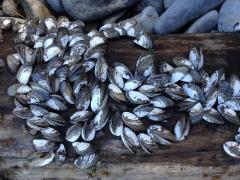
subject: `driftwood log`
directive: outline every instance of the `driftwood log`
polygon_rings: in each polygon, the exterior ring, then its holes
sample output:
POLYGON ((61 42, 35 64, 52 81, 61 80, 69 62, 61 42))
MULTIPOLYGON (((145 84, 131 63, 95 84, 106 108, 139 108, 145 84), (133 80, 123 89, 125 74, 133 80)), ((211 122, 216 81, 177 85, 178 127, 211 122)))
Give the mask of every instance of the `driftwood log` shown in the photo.
MULTIPOLYGON (((235 159, 225 154, 222 148, 222 144, 227 140, 232 140, 238 127, 227 123, 224 125, 213 125, 203 122, 199 124, 192 126, 189 137, 182 142, 173 144, 172 146, 160 148, 158 152, 151 156, 141 153, 137 155, 132 155, 124 146, 119 138, 111 136, 107 129, 98 135, 101 139, 98 144, 101 154, 102 159, 95 168, 84 170, 76 169, 72 164, 73 158, 68 159, 68 162, 60 166, 53 163, 41 168, 28 168, 24 164, 28 162, 28 158, 34 150, 32 143, 32 136, 27 134, 23 127, 24 121, 14 117, 11 113, 14 106, 11 98, 7 97, 6 92, 9 85, 13 84, 16 80, 14 75, 10 74, 7 68, 2 68, 0 75, 0 175, 0 179, 62 179, 86 179, 90 178, 97 179, 180 179, 188 180, 193 179, 231 179, 235 180, 240 179, 240 160, 235 159)), ((153 36, 154 46, 154 52, 156 59, 156 64, 162 61, 171 61, 174 56, 187 56, 188 52, 191 47, 200 46, 203 48, 205 56, 205 67, 209 72, 219 67, 225 67, 227 73, 235 73, 239 74, 240 66, 240 34, 214 34, 180 35, 171 35, 163 37, 157 36, 153 36)), ((106 58, 110 64, 117 61, 122 62, 134 69, 137 58, 144 51, 134 46, 131 40, 123 39, 108 42, 106 58)), ((4 42, 0 44, 0 57, 6 59, 7 55, 13 52, 13 47, 10 33, 4 34, 4 42)))

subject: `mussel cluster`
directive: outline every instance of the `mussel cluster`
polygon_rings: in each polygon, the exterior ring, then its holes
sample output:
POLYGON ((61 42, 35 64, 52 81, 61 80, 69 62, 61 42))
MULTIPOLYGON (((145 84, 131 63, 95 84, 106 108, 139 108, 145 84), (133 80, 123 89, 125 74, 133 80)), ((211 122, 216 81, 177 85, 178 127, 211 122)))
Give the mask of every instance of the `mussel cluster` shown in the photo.
POLYGON ((67 154, 65 146, 70 142, 72 147, 79 156, 73 163, 79 168, 88 168, 94 165, 100 158, 96 149, 92 142, 95 138, 97 133, 107 126, 113 135, 121 138, 124 145, 133 153, 140 149, 150 154, 159 149, 159 145, 168 145, 174 142, 184 140, 189 133, 190 125, 202 120, 217 124, 223 124, 225 119, 239 126, 240 122, 237 112, 240 108, 240 81, 236 75, 232 75, 229 82, 225 80, 225 75, 222 69, 216 71, 210 76, 203 69, 204 60, 201 48, 192 48, 188 58, 180 57, 173 58, 173 65, 165 62, 156 66, 154 62, 154 56, 147 51, 138 58, 134 73, 126 65, 116 62, 110 67, 104 57, 106 43, 108 39, 124 36, 134 37, 134 43, 146 49, 151 49, 153 45, 151 40, 134 20, 130 19, 122 21, 117 24, 106 24, 100 27, 99 31, 95 30, 85 33, 83 21, 70 21, 65 17, 54 18, 49 17, 42 20, 35 18, 27 22, 13 24, 13 29, 16 33, 14 38, 16 54, 12 54, 7 57, 7 63, 11 72, 16 74, 18 83, 9 87, 8 95, 14 97, 15 108, 12 112, 19 118, 26 119, 26 123, 32 134, 36 135, 33 144, 37 151, 43 153, 40 157, 31 161, 29 166, 43 166, 55 160, 59 165, 65 161, 67 154), (171 121, 171 111, 182 111, 172 131, 164 125, 171 121))

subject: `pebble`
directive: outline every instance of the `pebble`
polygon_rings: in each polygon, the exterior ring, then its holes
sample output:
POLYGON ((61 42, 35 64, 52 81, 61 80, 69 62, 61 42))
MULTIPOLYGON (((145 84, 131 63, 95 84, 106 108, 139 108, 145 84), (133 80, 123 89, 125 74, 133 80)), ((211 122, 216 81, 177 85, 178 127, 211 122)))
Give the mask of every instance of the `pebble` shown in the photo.
POLYGON ((58 13, 63 13, 64 12, 64 8, 63 8, 61 0, 47 0, 48 3, 51 8, 58 13))
POLYGON ((155 29, 156 34, 164 35, 167 34, 172 33, 178 30, 188 23, 195 19, 199 17, 208 11, 220 5, 224 0, 175 0, 172 4, 159 18, 156 22, 154 26, 154 31, 155 29))
POLYGON ((143 12, 141 12, 137 15, 131 18, 134 19, 139 23, 137 24, 140 24, 145 32, 153 32, 154 28, 154 25, 156 21, 158 18, 158 14, 156 10, 152 6, 148 6, 141 11, 143 12))
POLYGON ((159 15, 161 15, 164 11, 164 0, 141 0, 138 4, 137 2, 136 8, 138 11, 139 12, 141 11, 148 6, 150 6, 154 7, 159 15))
POLYGON ((23 0, 19 1, 19 2, 23 9, 27 18, 38 17, 41 19, 42 18, 44 18, 48 16, 51 16, 51 12, 50 12, 48 7, 45 1, 43 0, 23 0))
POLYGON ((214 10, 213 10, 209 12, 204 15, 198 19, 190 26, 186 32, 187 33, 204 33, 211 32, 216 26, 218 22, 218 11, 214 10))
POLYGON ((2 3, 2 9, 5 15, 12 16, 17 16, 17 6, 15 2, 13 1, 15 0, 4 0, 2 3))
POLYGON ((66 0, 62 0, 62 4, 65 10, 71 17, 75 19, 79 19, 85 21, 89 21, 93 20, 100 19, 118 11, 121 10, 125 9, 131 6, 139 0, 103 0, 99 1, 93 0, 72 0, 70 1, 66 0))
POLYGON ((164 0, 164 8, 166 9, 176 0, 164 0))
POLYGON ((226 0, 220 9, 219 13, 218 30, 220 32, 233 32, 234 30, 234 26, 238 23, 240 23, 240 0, 226 0))

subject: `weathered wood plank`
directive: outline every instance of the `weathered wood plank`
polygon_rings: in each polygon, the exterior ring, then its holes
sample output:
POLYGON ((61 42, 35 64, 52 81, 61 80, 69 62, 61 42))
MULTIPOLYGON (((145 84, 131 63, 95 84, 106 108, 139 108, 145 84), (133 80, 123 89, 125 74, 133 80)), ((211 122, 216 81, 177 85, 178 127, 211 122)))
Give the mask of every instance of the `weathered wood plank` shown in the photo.
MULTIPOLYGON (((189 137, 184 141, 168 147, 163 147, 157 152, 152 157, 140 152, 136 155, 131 155, 122 144, 120 139, 110 136, 107 129, 97 136, 100 142, 98 146, 101 152, 102 159, 95 169, 85 170, 79 170, 73 167, 72 163, 67 162, 62 166, 58 166, 54 163, 42 168, 28 168, 24 166, 28 157, 34 150, 31 143, 32 137, 24 132, 23 121, 10 114, 13 107, 12 99, 6 96, 7 87, 16 80, 5 67, 0 75, 0 113, 2 114, 0 118, 0 176, 12 179, 43 179, 47 178, 68 179, 86 179, 91 177, 95 179, 147 179, 179 179, 179 177, 186 179, 191 179, 195 178, 200 179, 240 179, 240 161, 227 156, 222 149, 222 143, 227 140, 233 139, 237 127, 229 124, 218 126, 205 123, 201 123, 192 127, 189 137)), ((190 48, 196 46, 203 46, 205 57, 205 64, 208 71, 224 66, 228 72, 232 72, 239 73, 240 64, 239 60, 240 54, 240 34, 199 34, 195 35, 173 35, 161 37, 153 36, 154 42, 154 53, 156 57, 156 64, 162 61, 171 61, 174 56, 186 56, 190 48)), ((124 39, 109 42, 106 57, 109 64, 117 61, 122 62, 129 66, 133 69, 137 58, 145 51, 134 46, 130 40, 124 39)), ((4 43, 0 44, 0 57, 4 57, 13 51, 9 33, 5 37, 4 43)), ((74 155, 69 153, 71 157, 69 161, 73 161, 74 155)))

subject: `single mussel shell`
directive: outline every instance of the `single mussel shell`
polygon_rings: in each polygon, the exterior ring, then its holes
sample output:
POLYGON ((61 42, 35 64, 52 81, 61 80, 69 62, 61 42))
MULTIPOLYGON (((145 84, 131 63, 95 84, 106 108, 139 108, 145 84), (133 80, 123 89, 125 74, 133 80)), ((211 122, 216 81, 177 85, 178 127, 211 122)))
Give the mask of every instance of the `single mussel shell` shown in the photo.
POLYGON ((203 121, 204 120, 210 123, 219 124, 224 124, 224 121, 219 112, 213 108, 212 108, 208 110, 204 113, 203 117, 203 121))
POLYGON ((104 57, 100 56, 102 57, 99 57, 96 63, 95 68, 95 77, 99 80, 103 82, 107 79, 107 75, 108 67, 107 63, 104 57))
POLYGON ((145 79, 143 76, 133 76, 125 82, 123 89, 125 91, 129 91, 134 90, 141 86, 143 83, 145 79))
POLYGON ((203 57, 202 48, 192 48, 190 51, 189 56, 189 60, 193 65, 196 70, 198 70, 202 68, 203 66, 204 59, 203 57))
POLYGON ((33 105, 30 105, 30 110, 34 116, 43 116, 47 114, 49 112, 44 108, 40 106, 36 105, 31 104, 33 105))
POLYGON ((95 126, 95 130, 98 131, 102 129, 107 123, 109 119, 110 114, 108 105, 107 104, 104 108, 99 111, 98 112, 95 116, 93 120, 94 126, 95 126))
POLYGON ((204 110, 202 104, 200 103, 195 104, 191 109, 190 108, 189 114, 192 125, 193 124, 200 122, 202 119, 204 114, 204 110))
POLYGON ((16 77, 17 75, 17 81, 18 79, 19 83, 23 84, 27 84, 30 78, 32 71, 32 66, 29 64, 26 63, 22 65, 18 71, 16 77))
POLYGON ((229 107, 223 104, 219 104, 221 105, 217 105, 219 106, 217 107, 218 111, 225 119, 234 124, 240 125, 240 120, 238 115, 236 111, 235 111, 229 107))
POLYGON ((150 53, 145 53, 141 55, 138 59, 136 65, 135 75, 141 75, 145 77, 148 77, 154 74, 154 58, 152 54, 150 53))
POLYGON ((114 84, 109 84, 108 87, 109 91, 109 95, 116 101, 121 102, 121 101, 125 102, 126 100, 126 98, 123 92, 119 87, 114 84))
POLYGON ((91 144, 87 142, 73 142, 72 145, 76 153, 82 156, 84 155, 88 155, 94 153, 96 151, 92 144, 91 144))
POLYGON ((118 74, 119 72, 121 76, 125 79, 131 79, 129 78, 133 75, 132 74, 128 67, 121 63, 114 63, 114 68, 116 72, 117 70, 118 74))
POLYGON ((140 143, 138 138, 134 131, 133 131, 129 128, 128 127, 124 127, 121 136, 122 141, 126 147, 128 149, 133 153, 135 153, 136 149, 140 147, 140 143))
POLYGON ((91 121, 86 121, 83 126, 82 131, 82 137, 84 141, 92 141, 94 139, 96 132, 95 125, 94 127, 94 123, 91 119, 91 121))
POLYGON ((141 93, 137 91, 127 91, 125 94, 127 98, 131 103, 136 104, 144 104, 149 102, 150 100, 147 96, 142 93, 141 93))
POLYGON ((62 81, 60 84, 60 91, 63 96, 68 103, 70 104, 74 104, 75 102, 75 101, 74 97, 73 92, 70 85, 67 81, 62 81))
POLYGON ((240 147, 239 143, 232 141, 228 141, 224 143, 223 146, 224 151, 229 155, 235 158, 236 158, 240 159, 240 147))
POLYGON ((177 122, 174 128, 174 131, 176 138, 177 141, 181 141, 185 139, 189 132, 190 126, 190 121, 186 119, 187 118, 183 115, 184 116, 180 116, 180 120, 178 121, 177 122))
POLYGON ((54 150, 58 147, 57 146, 55 142, 44 139, 34 139, 33 142, 34 148, 39 152, 49 152, 54 150))
POLYGON ((130 128, 136 131, 141 131, 145 129, 146 128, 142 121, 134 114, 129 112, 123 112, 122 115, 122 119, 125 125, 126 125, 130 128))
POLYGON ((150 37, 146 34, 142 34, 140 35, 133 40, 134 43, 145 49, 152 49, 153 47, 153 43, 150 37))
POLYGON ((20 63, 20 56, 17 54, 11 54, 7 56, 7 64, 10 71, 10 72, 14 74, 17 73, 20 63))
POLYGON ((57 164, 61 164, 65 161, 66 157, 66 150, 64 145, 62 144, 60 144, 56 151, 55 155, 55 159, 57 163, 57 164))
POLYGON ((70 121, 70 123, 75 123, 81 121, 85 122, 86 121, 92 117, 93 113, 91 111, 85 110, 81 110, 83 111, 79 111, 75 112, 72 116, 71 114, 70 121))
POLYGON ((112 113, 109 120, 109 128, 111 133, 115 136, 120 136, 122 134, 123 128, 123 124, 120 112, 118 111, 116 111, 112 113))
POLYGON ((80 138, 82 130, 82 125, 80 123, 76 123, 74 124, 70 127, 68 129, 66 133, 66 135, 65 139, 70 142, 74 142, 78 140, 80 138))
POLYGON ((61 135, 59 131, 55 129, 50 127, 45 127, 47 128, 43 128, 42 127, 41 132, 44 138, 48 139, 48 140, 56 142, 60 142, 63 141, 63 137, 62 139, 61 135))
POLYGON ((170 107, 174 105, 174 101, 171 99, 165 96, 157 96, 153 98, 152 98, 150 102, 154 107, 162 108, 166 108, 170 107))
POLYGON ((45 105, 50 108, 57 111, 64 111, 68 109, 67 105, 66 107, 66 102, 64 98, 63 97, 58 95, 52 94, 52 96, 51 94, 49 98, 45 103, 45 105))
POLYGON ((55 156, 55 155, 52 151, 50 152, 49 152, 45 154, 44 153, 42 157, 41 155, 41 157, 31 161, 31 162, 28 163, 28 166, 33 167, 41 167, 46 165, 52 162, 55 156))
POLYGON ((44 51, 43 58, 45 62, 48 62, 49 61, 60 54, 62 50, 62 47, 59 45, 57 44, 53 44, 48 47, 44 49, 44 51))
POLYGON ((48 122, 50 125, 55 126, 66 126, 67 123, 65 119, 58 114, 56 113, 50 112, 46 114, 43 116, 43 119, 47 120, 45 121, 48 122))
POLYGON ((98 154, 92 153, 94 154, 90 154, 78 157, 74 162, 75 166, 78 168, 82 169, 86 169, 91 167, 95 165, 99 159, 100 159, 98 154))
POLYGON ((151 154, 152 152, 153 151, 157 151, 155 150, 159 149, 159 147, 157 143, 148 135, 144 133, 139 133, 137 136, 139 140, 141 147, 146 153, 151 154))

